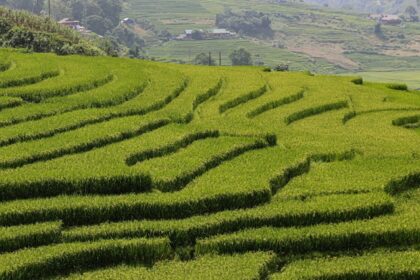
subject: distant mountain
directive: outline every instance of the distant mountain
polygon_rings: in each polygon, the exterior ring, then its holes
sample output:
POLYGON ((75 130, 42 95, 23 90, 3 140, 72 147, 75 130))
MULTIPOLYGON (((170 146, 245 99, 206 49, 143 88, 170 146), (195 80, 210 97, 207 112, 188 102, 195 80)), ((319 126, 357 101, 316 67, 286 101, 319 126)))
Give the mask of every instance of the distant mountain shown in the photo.
POLYGON ((327 5, 332 8, 337 8, 341 9, 352 10, 360 12, 373 13, 403 13, 408 6, 412 6, 420 10, 420 0, 304 0, 305 2, 313 4, 317 4, 326 6, 327 5))

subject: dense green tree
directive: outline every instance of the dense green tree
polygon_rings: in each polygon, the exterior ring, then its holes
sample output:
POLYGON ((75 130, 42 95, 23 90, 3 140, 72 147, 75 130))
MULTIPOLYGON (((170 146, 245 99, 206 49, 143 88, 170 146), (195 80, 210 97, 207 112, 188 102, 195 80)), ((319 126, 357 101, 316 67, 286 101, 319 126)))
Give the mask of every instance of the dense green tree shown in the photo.
POLYGON ((418 12, 416 8, 412 6, 408 6, 405 11, 405 13, 408 18, 408 20, 416 22, 419 21, 418 12))
MULTIPOLYGON (((64 18, 73 18, 72 13, 72 9, 71 9, 73 1, 74 0, 51 0, 51 16, 57 20, 60 20, 64 18)), ((46 13, 48 13, 48 7, 46 4, 44 8, 46 13)), ((47 2, 47 0, 44 1, 47 2)))
POLYGON ((11 28, 12 28, 12 26, 6 19, 0 18, 0 37, 8 33, 11 28))
POLYGON ((202 32, 198 30, 194 30, 192 34, 192 39, 197 40, 203 40, 203 34, 202 32))
POLYGON ((98 4, 102 11, 104 17, 105 17, 112 22, 114 26, 118 25, 120 21, 120 16, 122 12, 122 4, 120 0, 97 0, 98 4))
POLYGON ((374 28, 374 32, 376 36, 380 38, 384 38, 384 36, 382 28, 382 24, 380 22, 376 23, 376 24, 374 28))
POLYGON ((114 38, 110 37, 106 37, 105 39, 100 41, 100 48, 105 51, 105 52, 107 55, 117 57, 119 54, 121 50, 120 51, 120 46, 116 40, 114 38))
POLYGON ((72 4, 71 9, 72 13, 72 17, 77 20, 82 20, 85 16, 86 12, 85 5, 83 0, 75 0, 72 4))
POLYGON ((214 67, 215 63, 214 59, 209 57, 209 54, 203 53, 201 53, 197 55, 194 60, 194 64, 199 65, 209 65, 209 64, 214 67))
POLYGON ((102 12, 102 10, 100 6, 98 5, 97 1, 85 1, 85 16, 87 17, 93 15, 99 16, 102 17, 104 16, 102 12))
POLYGON ((15 0, 11 1, 2 1, 4 2, 3 5, 7 3, 13 8, 18 9, 25 10, 38 14, 43 10, 44 4, 44 0, 15 0))
POLYGON ((232 65, 252 65, 252 57, 250 53, 246 50, 244 48, 240 48, 240 49, 233 51, 229 56, 232 62, 232 65))
POLYGON ((417 11, 415 7, 411 6, 408 6, 405 11, 406 14, 412 16, 413 16, 417 15, 417 11))
POLYGON ((86 18, 86 24, 89 29, 96 33, 100 35, 105 35, 106 32, 112 28, 112 22, 107 19, 97 15, 91 15, 86 18))
POLYGON ((139 58, 140 56, 140 51, 141 49, 137 46, 130 48, 128 53, 129 55, 129 57, 134 58, 139 58))
POLYGON ((139 47, 140 48, 144 47, 144 40, 143 40, 134 32, 129 28, 124 25, 121 24, 114 28, 112 32, 112 36, 120 43, 125 45, 131 48, 139 47))
POLYGON ((158 38, 163 41, 165 42, 169 41, 172 37, 172 35, 169 31, 165 29, 165 30, 160 31, 158 35, 158 38))
POLYGON ((271 21, 269 17, 265 14, 260 12, 252 11, 248 11, 237 13, 235 13, 228 9, 226 9, 224 13, 216 15, 216 25, 221 28, 226 28, 234 31, 238 33, 256 37, 269 38, 273 37, 273 31, 271 27, 271 21))

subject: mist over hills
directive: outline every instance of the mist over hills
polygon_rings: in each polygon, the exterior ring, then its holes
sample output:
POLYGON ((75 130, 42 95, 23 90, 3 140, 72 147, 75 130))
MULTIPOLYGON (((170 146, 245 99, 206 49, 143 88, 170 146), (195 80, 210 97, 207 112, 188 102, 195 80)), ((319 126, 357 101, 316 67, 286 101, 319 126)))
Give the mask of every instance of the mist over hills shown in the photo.
POLYGON ((416 0, 304 0, 305 2, 313 4, 326 5, 332 8, 340 8, 348 10, 352 10, 360 12, 373 13, 403 13, 408 6, 412 6, 416 8, 420 8, 420 1, 416 0))

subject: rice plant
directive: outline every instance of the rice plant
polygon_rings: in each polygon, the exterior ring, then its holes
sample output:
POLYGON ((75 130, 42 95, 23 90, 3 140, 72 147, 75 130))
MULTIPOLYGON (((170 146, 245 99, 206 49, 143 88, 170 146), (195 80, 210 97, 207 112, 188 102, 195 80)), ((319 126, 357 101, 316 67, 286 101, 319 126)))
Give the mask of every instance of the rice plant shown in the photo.
POLYGON ((418 279, 418 265, 420 181, 420 138, 419 129, 420 95, 401 86, 363 82, 360 78, 286 72, 265 72, 253 67, 204 67, 105 57, 56 56, 51 54, 32 54, 0 49, 0 279, 220 279, 418 279))

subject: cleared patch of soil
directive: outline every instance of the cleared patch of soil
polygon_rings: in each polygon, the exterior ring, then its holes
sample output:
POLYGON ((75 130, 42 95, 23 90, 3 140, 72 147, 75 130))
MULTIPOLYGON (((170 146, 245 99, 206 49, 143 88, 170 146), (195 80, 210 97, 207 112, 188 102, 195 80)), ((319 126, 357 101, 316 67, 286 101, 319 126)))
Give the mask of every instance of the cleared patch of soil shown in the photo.
POLYGON ((287 49, 293 52, 303 53, 308 55, 314 58, 321 58, 346 69, 355 70, 359 69, 359 64, 356 62, 350 59, 343 54, 344 50, 340 45, 336 44, 331 44, 321 43, 310 41, 301 42, 293 41, 288 41, 286 44, 287 49))

